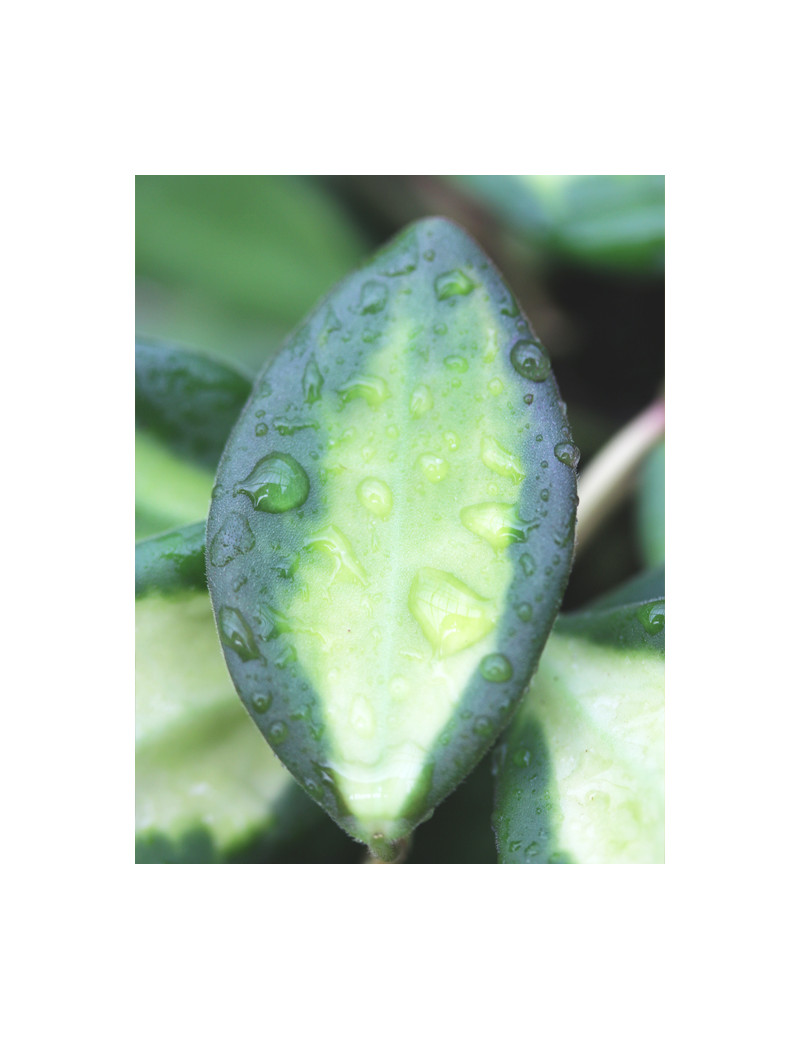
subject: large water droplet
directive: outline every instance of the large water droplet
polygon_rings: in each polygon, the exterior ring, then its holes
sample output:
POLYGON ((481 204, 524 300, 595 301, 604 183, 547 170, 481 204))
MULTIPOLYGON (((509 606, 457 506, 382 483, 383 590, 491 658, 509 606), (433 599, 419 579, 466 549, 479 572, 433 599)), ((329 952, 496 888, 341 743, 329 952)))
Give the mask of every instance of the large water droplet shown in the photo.
POLYGON ((314 358, 310 359, 305 368, 302 383, 305 403, 310 404, 320 400, 324 380, 319 368, 314 358))
POLYGON ((378 517, 385 518, 391 513, 393 502, 391 490, 387 484, 378 478, 370 477, 365 479, 357 486, 357 495, 359 500, 365 508, 378 517))
POLYGON ((554 449, 554 454, 557 459, 569 467, 574 468, 577 466, 580 459, 580 452, 576 445, 570 442, 559 442, 554 449))
POLYGON ((410 412, 412 416, 418 417, 429 411, 433 406, 433 396, 428 386, 424 384, 419 384, 412 392, 410 402, 410 412))
POLYGON ((538 382, 545 380, 550 373, 550 362, 548 357, 541 347, 531 340, 524 339, 518 341, 512 348, 510 356, 511 363, 518 373, 527 379, 538 382))
POLYGON ((496 550, 500 550, 513 543, 525 541, 527 534, 527 528, 520 519, 514 506, 503 503, 485 502, 463 508, 460 513, 460 521, 466 529, 483 538, 496 550))
POLYGON ((273 723, 268 730, 268 737, 269 741, 273 746, 282 744, 288 735, 288 728, 285 722, 279 720, 273 723))
POLYGON ((366 584, 367 576, 365 570, 358 560, 347 537, 334 524, 327 527, 312 535, 305 542, 305 547, 324 551, 330 554, 335 562, 334 578, 338 575, 343 568, 360 582, 366 584))
POLYGON ((212 565, 220 567, 226 565, 236 556, 249 552, 255 544, 253 533, 246 519, 238 514, 232 514, 225 520, 212 541, 210 549, 210 557, 212 565))
POLYGON ((640 609, 638 615, 640 622, 645 630, 650 635, 655 635, 659 633, 664 629, 665 623, 665 608, 663 603, 649 604, 640 609))
POLYGON ((519 483, 524 478, 525 474, 520 461, 516 456, 506 450, 493 438, 489 436, 483 436, 481 442, 481 459, 485 465, 495 473, 509 478, 515 483, 519 483))
POLYGON ((494 653, 484 657, 480 663, 480 671, 483 677, 488 681, 498 683, 505 682, 512 678, 513 674, 513 668, 510 662, 506 656, 500 653, 494 653))
POLYGON ((388 290, 382 283, 375 281, 368 281, 363 286, 359 302, 359 309, 362 314, 374 314, 380 312, 385 306, 388 296, 388 290))
POLYGON ((460 268, 438 275, 435 281, 435 291, 438 300, 442 301, 457 295, 466 295, 473 291, 475 285, 467 275, 460 268))
POLYGON ((431 568, 422 568, 416 575, 411 586, 408 603, 410 611, 419 624, 426 638, 440 656, 447 656, 472 645, 480 640, 495 626, 495 615, 490 602, 477 594, 452 574, 431 568))
POLYGON ((300 506, 307 500, 310 487, 307 474, 300 464, 289 454, 274 452, 266 456, 257 463, 246 479, 236 486, 235 494, 246 493, 251 500, 255 509, 270 513, 282 513, 300 506))
POLYGON ((252 699, 252 706, 254 711, 259 714, 263 714, 267 712, 272 702, 272 695, 268 692, 261 692, 255 694, 252 699))
POLYGON ((449 470, 449 466, 446 460, 432 453, 423 453, 417 460, 425 475, 429 481, 436 483, 442 480, 447 474, 449 470))
POLYGON ((338 389, 338 393, 344 402, 348 402, 358 398, 363 398, 370 406, 374 407, 387 400, 390 395, 388 385, 382 377, 378 376, 361 375, 349 380, 338 389))
POLYGON ((252 630, 238 609, 224 605, 220 610, 218 619, 220 639, 223 644, 233 650, 243 661, 256 660, 260 657, 252 630))

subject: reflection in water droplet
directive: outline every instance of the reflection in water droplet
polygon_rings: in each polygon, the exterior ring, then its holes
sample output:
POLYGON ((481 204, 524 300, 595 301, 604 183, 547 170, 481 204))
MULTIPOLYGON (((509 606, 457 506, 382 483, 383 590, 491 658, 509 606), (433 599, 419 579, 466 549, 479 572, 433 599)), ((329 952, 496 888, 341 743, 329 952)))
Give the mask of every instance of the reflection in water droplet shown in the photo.
POLYGON ((254 660, 260 657, 252 630, 238 609, 227 606, 220 608, 218 620, 220 640, 226 646, 233 650, 244 661, 254 660))
POLYGON ((452 574, 431 568, 422 568, 416 575, 411 585, 408 603, 410 611, 419 624, 425 636, 439 656, 447 656, 474 644, 482 638, 494 627, 495 617, 490 602, 477 594, 452 574))
POLYGON ((655 635, 659 633, 664 629, 665 623, 665 606, 663 602, 654 604, 646 605, 639 610, 638 615, 640 622, 645 630, 650 635, 655 635))
POLYGON ((382 377, 377 376, 361 375, 348 381, 337 389, 343 402, 348 402, 360 398, 365 399, 370 406, 375 407, 388 399, 390 395, 388 385, 382 377))
POLYGON ((459 514, 461 522, 466 529, 483 538, 496 550, 500 550, 515 542, 522 542, 527 538, 528 529, 519 518, 515 506, 503 503, 485 502, 463 508, 459 514))
POLYGON ((365 508, 378 517, 385 518, 391 513, 393 502, 391 490, 387 484, 378 478, 370 477, 363 480, 357 487, 357 495, 359 500, 365 508))
POLYGON ((457 295, 467 295, 473 291, 475 285, 465 273, 458 268, 438 276, 435 281, 435 291, 438 300, 442 301, 457 295))
POLYGON ((480 670, 483 677, 488 681, 499 683, 508 681, 513 675, 513 669, 511 664, 507 657, 500 653, 494 653, 484 657, 480 663, 480 670))
POLYGON ((550 371, 550 362, 542 347, 530 340, 524 339, 518 341, 511 350, 510 359, 513 366, 519 374, 529 380, 539 382, 546 379, 550 371))
POLYGON ((210 557, 212 565, 220 567, 226 565, 236 556, 249 552, 255 544, 253 533, 246 519, 238 514, 231 514, 225 520, 212 541, 210 548, 210 557))
POLYGON ((451 431, 446 431, 443 435, 445 443, 449 450, 453 451, 457 449, 459 444, 457 434, 451 431))
POLYGON ((268 733, 268 738, 271 745, 279 745, 283 743, 288 735, 288 728, 285 722, 281 721, 276 721, 269 726, 268 733))
POLYGON ((382 311, 385 306, 388 296, 388 290, 382 283, 375 281, 368 281, 363 286, 359 302, 359 309, 362 314, 374 314, 382 311))
POLYGON ((420 384, 412 391, 410 402, 410 412, 412 416, 417 417, 429 411, 433 406, 433 397, 428 385, 420 384))
POLYGON ((315 402, 321 399, 321 393, 324 382, 321 372, 314 358, 310 359, 305 368, 302 383, 305 403, 310 404, 315 402))
POLYGON ((356 557, 351 544, 344 534, 335 525, 329 525, 323 529, 307 538, 304 544, 306 548, 311 548, 329 553, 335 561, 334 577, 338 576, 343 568, 363 584, 366 584, 367 576, 364 569, 356 557))
POLYGON ((557 459, 569 467, 574 468, 577 466, 580 459, 580 452, 576 445, 570 442, 561 442, 554 447, 554 454, 557 459))
POLYGON ((493 437, 483 436, 481 442, 481 459, 486 466, 497 474, 510 478, 515 484, 521 482, 525 475, 520 461, 515 455, 505 450, 493 437))
POLYGON ((260 714, 263 714, 267 712, 272 702, 272 695, 268 692, 264 692, 255 694, 252 699, 252 706, 254 711, 260 714))
POLYGON ((281 513, 298 507, 306 501, 310 487, 308 477, 304 469, 292 456, 277 451, 266 456, 257 463, 246 479, 236 486, 235 494, 245 493, 250 498, 254 508, 262 512, 281 513))
POLYGON ((442 480, 447 474, 449 470, 449 466, 445 459, 430 453, 424 453, 418 457, 417 461, 427 478, 432 482, 436 483, 442 480))

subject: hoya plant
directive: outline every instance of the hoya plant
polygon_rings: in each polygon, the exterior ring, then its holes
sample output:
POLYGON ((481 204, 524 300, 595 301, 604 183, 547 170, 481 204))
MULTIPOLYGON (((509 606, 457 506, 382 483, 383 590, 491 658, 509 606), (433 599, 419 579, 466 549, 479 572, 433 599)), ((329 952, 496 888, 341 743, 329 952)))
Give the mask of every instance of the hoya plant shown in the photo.
POLYGON ((439 860, 469 861, 474 834, 474 858, 507 864, 662 862, 664 857, 664 748, 663 402, 658 401, 611 439, 577 481, 581 455, 548 351, 507 280, 481 245, 455 222, 437 215, 411 222, 321 296, 252 378, 242 365, 149 336, 136 339, 137 501, 136 590, 137 658, 137 861, 142 862, 426 862, 438 819, 445 818, 439 860), (562 609, 577 548, 586 543, 636 475, 650 568, 574 610, 562 609))

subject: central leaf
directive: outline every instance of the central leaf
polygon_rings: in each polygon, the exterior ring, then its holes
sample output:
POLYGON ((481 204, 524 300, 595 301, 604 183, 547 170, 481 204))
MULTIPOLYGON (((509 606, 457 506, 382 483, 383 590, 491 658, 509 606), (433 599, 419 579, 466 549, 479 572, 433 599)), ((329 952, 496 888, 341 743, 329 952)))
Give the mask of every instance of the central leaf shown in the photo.
POLYGON ((477 763, 509 719, 535 667, 563 594, 572 558, 577 457, 546 353, 490 259, 463 231, 443 219, 428 219, 411 226, 326 297, 259 376, 221 459, 207 528, 209 582, 221 641, 236 688, 263 734, 300 783, 349 833, 381 855, 416 826, 477 763))

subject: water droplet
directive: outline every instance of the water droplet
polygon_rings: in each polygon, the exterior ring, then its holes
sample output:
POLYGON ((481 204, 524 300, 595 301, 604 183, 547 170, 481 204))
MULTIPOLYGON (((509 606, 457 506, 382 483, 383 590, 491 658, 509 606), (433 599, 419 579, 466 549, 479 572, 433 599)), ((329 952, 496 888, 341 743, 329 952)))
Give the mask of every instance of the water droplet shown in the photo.
POLYGON ((525 475, 520 461, 515 455, 505 450, 493 437, 483 436, 481 442, 481 459, 486 466, 497 474, 510 478, 515 484, 521 482, 525 475))
POLYGON ((262 692, 254 695, 251 702, 254 711, 259 714, 263 714, 267 712, 272 702, 272 695, 268 692, 262 692))
POLYGON ((268 425, 262 422, 256 425, 255 430, 255 436, 263 436, 267 434, 268 430, 268 425))
POLYGON ((473 732, 478 736, 489 736, 493 731, 492 721, 486 716, 478 716, 473 724, 473 732))
POLYGON ((312 420, 308 422, 294 422, 285 418, 280 418, 275 420, 274 425, 275 430, 282 436, 292 435, 295 433, 305 429, 319 429, 319 425, 316 421, 312 420))
POLYGON ((211 543, 210 550, 210 557, 212 565, 219 567, 225 566, 236 556, 250 551, 255 543, 253 533, 245 518, 237 514, 232 514, 223 523, 211 543))
POLYGON ((526 576, 532 576, 535 570, 535 564, 533 559, 527 552, 520 557, 520 564, 526 576))
POLYGON ((539 844, 537 841, 533 841, 524 849, 526 857, 532 858, 538 854, 539 850, 539 844))
POLYGON ((283 743, 288 735, 288 728, 285 722, 279 720, 271 724, 268 730, 268 739, 271 745, 279 745, 283 743))
POLYGON ((498 396, 504 391, 504 385, 500 379, 494 378, 488 383, 488 389, 493 396, 498 396))
POLYGON ((349 718, 350 723, 358 734, 362 737, 370 737, 374 734, 375 724, 375 718, 373 710, 369 702, 362 694, 355 697, 352 703, 349 718))
POLYGON ((263 512, 282 513, 300 506, 306 501, 310 488, 308 477, 304 469, 292 456, 278 452, 273 452, 261 459, 255 466, 246 479, 236 486, 236 494, 245 493, 250 498, 255 509, 263 512))
POLYGON ((381 518, 385 518, 391 513, 393 502, 392 494, 388 485, 378 478, 370 477, 361 481, 357 488, 357 495, 359 500, 368 511, 381 518))
POLYGON ((453 451, 457 449, 459 444, 458 438, 455 432, 448 431, 443 434, 443 436, 445 443, 449 450, 453 451))
POLYGON ((532 759, 531 751, 525 747, 521 747, 516 750, 512 756, 512 761, 516 766, 521 768, 530 766, 532 759))
POLYGON ((501 314, 511 317, 516 317, 519 313, 519 309, 515 299, 509 291, 500 308, 501 314))
POLYGON ((423 254, 425 260, 429 262, 435 260, 435 251, 432 249, 427 249, 423 254))
POLYGON ((576 467, 580 459, 580 452, 576 445, 570 442, 559 442, 554 449, 554 455, 559 461, 572 468, 576 467))
POLYGON ((385 306, 388 296, 388 291, 385 285, 376 281, 368 281, 363 286, 359 302, 359 309, 361 314, 372 314, 379 313, 385 306))
POLYGON ((351 544, 344 534, 335 525, 329 525, 323 529, 309 537, 304 543, 305 547, 324 551, 330 554, 335 562, 334 578, 338 575, 343 568, 363 584, 366 584, 366 572, 356 557, 351 544))
POLYGON ((543 489, 540 494, 540 499, 543 501, 548 501, 550 496, 549 489, 543 489))
POLYGON ((418 417, 427 412, 433 407, 433 396, 428 386, 420 383, 412 392, 410 402, 410 412, 412 416, 418 417))
POLYGON ((463 356, 457 355, 450 355, 444 358, 444 364, 448 369, 462 373, 468 371, 468 361, 463 356))
POLYGON ((321 393, 324 382, 321 372, 314 358, 310 359, 305 368, 302 383, 305 403, 311 404, 321 399, 321 393))
POLYGON ((475 285, 467 275, 460 268, 438 275, 435 281, 435 290, 438 301, 443 301, 451 297, 459 295, 467 295, 473 291, 475 285))
POLYGON ((252 630, 238 609, 227 606, 220 608, 218 620, 220 639, 223 644, 233 650, 244 661, 254 660, 260 657, 252 630))
POLYGON ((431 568, 422 568, 416 575, 411 585, 408 603, 410 611, 419 624, 426 638, 439 656, 447 656, 472 645, 480 640, 494 627, 495 617, 490 602, 477 594, 452 574, 431 568))
POLYGON ((515 506, 497 502, 485 502, 463 508, 459 513, 461 522, 466 529, 484 539, 496 550, 501 550, 509 545, 526 539, 528 531, 518 516, 515 506))
POLYGON ((664 629, 665 623, 665 608, 664 603, 647 604, 639 610, 638 615, 641 624, 649 635, 655 635, 659 633, 664 629))
POLYGON ((530 621, 532 617, 532 606, 528 603, 524 602, 518 604, 515 609, 518 617, 524 622, 530 621))
POLYGON ((378 269, 380 273, 392 277, 404 275, 412 273, 417 268, 419 257, 419 251, 415 232, 411 231, 402 235, 379 254, 378 258, 380 265, 378 269))
POLYGON ((390 395, 388 386, 383 377, 364 375, 355 377, 339 387, 338 392, 343 402, 348 402, 358 398, 365 399, 370 406, 375 407, 388 399, 390 395))
POLYGON ((507 681, 513 677, 513 668, 507 657, 500 653, 494 653, 484 657, 480 663, 480 671, 483 677, 488 681, 498 683, 507 681))
POLYGON ((441 336, 447 333, 448 329, 447 325, 444 323, 437 323, 434 327, 434 333, 441 336))
POLYGON ((529 405, 533 403, 534 398, 534 394, 526 394, 524 397, 524 402, 529 405))
POLYGON ((439 456, 429 453, 424 453, 418 457, 418 462, 428 480, 435 483, 441 481, 447 474, 449 470, 449 466, 447 462, 439 456))
POLYGON ((513 366, 519 374, 527 379, 538 382, 545 380, 550 373, 550 363, 549 359, 541 347, 531 340, 524 339, 518 341, 511 350, 510 359, 513 366))
POLYGON ((512 853, 516 853, 522 847, 522 842, 518 840, 514 840, 509 843, 509 851, 512 853))

